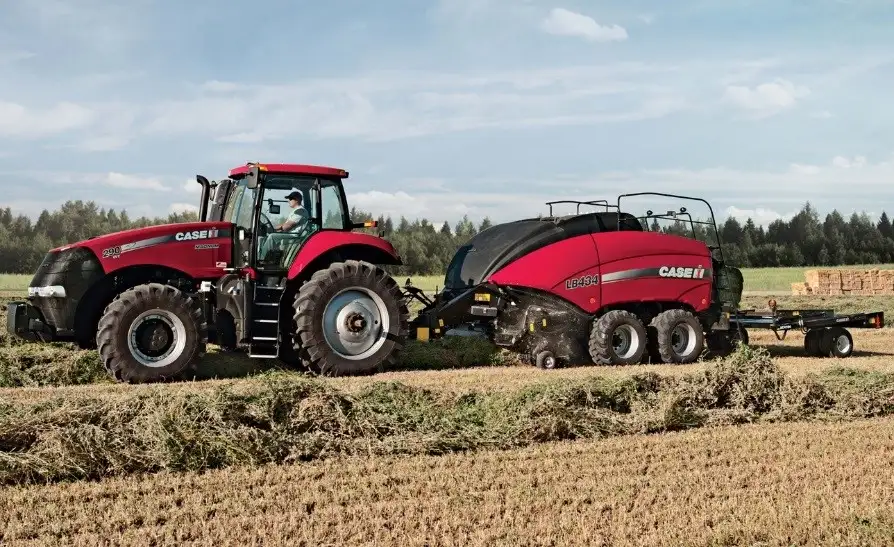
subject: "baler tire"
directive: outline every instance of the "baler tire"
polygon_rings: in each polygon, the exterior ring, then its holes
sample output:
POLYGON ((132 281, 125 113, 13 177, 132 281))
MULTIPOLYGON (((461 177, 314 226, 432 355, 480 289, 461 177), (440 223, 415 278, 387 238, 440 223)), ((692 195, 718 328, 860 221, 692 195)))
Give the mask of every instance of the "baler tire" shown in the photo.
POLYGON ((824 352, 824 356, 836 358, 847 358, 852 354, 853 348, 853 340, 851 334, 844 328, 837 326, 826 329, 823 339, 824 343, 824 350, 827 346, 828 351, 824 352), (846 344, 844 348, 838 347, 843 337, 846 344))
POLYGON ((705 343, 705 337, 703 328, 697 317, 688 311, 681 309, 672 309, 663 312, 656 317, 653 322, 657 332, 657 345, 662 361, 669 364, 686 364, 694 362, 700 357, 705 343), (674 349, 673 338, 674 332, 679 325, 687 326, 689 331, 687 335, 694 338, 687 341, 685 353, 679 353, 674 349))
POLYGON ((589 353, 594 363, 598 365, 632 365, 640 362, 646 349, 647 341, 646 329, 641 320, 633 313, 623 310, 612 310, 595 320, 592 325, 589 340, 589 353), (623 327, 631 330, 634 338, 631 342, 637 344, 632 352, 624 356, 618 355, 613 346, 613 339, 616 332, 623 327))
POLYGON ((204 356, 207 345, 207 326, 202 309, 198 302, 173 286, 159 283, 150 283, 137 286, 122 292, 108 305, 99 321, 97 333, 97 347, 102 361, 109 374, 120 383, 144 383, 157 382, 187 377, 194 373, 198 361, 204 356), (134 354, 135 346, 139 345, 132 337, 137 336, 132 330, 136 321, 149 319, 157 315, 163 323, 167 323, 173 337, 172 354, 160 360, 168 364, 157 366, 149 364, 151 357, 144 353, 144 360, 134 354))
POLYGON ((824 329, 811 329, 805 334, 804 345, 806 355, 810 357, 820 357, 822 353, 821 349, 822 337, 824 333, 824 329))
MULTIPOLYGON (((403 299, 400 287, 389 274, 379 267, 364 261, 349 260, 331 264, 327 269, 316 272, 298 291, 295 297, 293 318, 295 331, 293 338, 294 350, 309 371, 325 376, 338 376, 368 374, 384 370, 395 363, 407 340, 409 333, 409 311, 403 299), (347 291, 355 291, 373 306, 380 309, 373 319, 387 319, 386 331, 377 337, 372 347, 379 346, 371 353, 361 358, 352 358, 339 353, 331 344, 324 332, 324 322, 328 305, 347 291)), ((355 305, 354 312, 362 308, 372 315, 371 310, 354 299, 345 301, 344 307, 355 305)), ((344 340, 339 340, 340 345, 344 346, 344 340)), ((343 312, 337 312, 336 318, 343 312)))

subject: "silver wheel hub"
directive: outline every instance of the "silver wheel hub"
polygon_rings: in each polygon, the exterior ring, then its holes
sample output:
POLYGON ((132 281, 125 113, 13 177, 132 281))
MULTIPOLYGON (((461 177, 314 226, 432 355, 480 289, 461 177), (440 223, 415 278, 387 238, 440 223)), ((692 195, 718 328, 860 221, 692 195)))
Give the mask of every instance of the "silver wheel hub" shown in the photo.
POLYGON ((841 353, 846 353, 850 348, 850 342, 845 334, 841 334, 836 339, 836 346, 837 350, 841 353))
POLYGON ((186 329, 184 323, 174 314, 166 310, 156 309, 143 312, 132 322, 128 330, 127 344, 129 352, 142 365, 153 368, 158 368, 168 366, 178 359, 186 347, 186 329))
POLYGON ((324 310, 323 319, 323 334, 328 345, 343 358, 355 360, 363 359, 374 353, 385 343, 390 324, 390 320, 386 306, 380 297, 373 292, 363 288, 352 288, 341 292, 331 299, 324 310))
POLYGON ((621 325, 614 331, 612 339, 612 344, 614 352, 621 358, 627 358, 633 355, 639 346, 639 336, 635 329, 629 325, 621 325))
POLYGON ((690 324, 682 323, 676 326, 672 332, 671 339, 672 349, 677 356, 688 355, 694 351, 696 343, 696 333, 690 324))

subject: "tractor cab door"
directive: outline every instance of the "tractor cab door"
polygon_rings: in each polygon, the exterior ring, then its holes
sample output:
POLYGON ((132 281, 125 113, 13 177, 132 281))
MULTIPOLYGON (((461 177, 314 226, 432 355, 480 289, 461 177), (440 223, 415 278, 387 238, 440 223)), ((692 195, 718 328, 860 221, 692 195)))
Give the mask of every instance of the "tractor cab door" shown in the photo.
POLYGON ((224 219, 224 213, 227 206, 230 193, 233 188, 234 181, 226 179, 219 182, 213 190, 212 200, 208 215, 207 220, 211 222, 218 222, 224 219))
POLYGON ((260 191, 258 188, 250 188, 246 178, 235 183, 225 192, 219 187, 215 196, 215 206, 219 198, 225 202, 221 220, 233 223, 233 254, 231 262, 233 268, 251 267, 251 244, 254 232, 253 217, 256 198, 260 191), (222 194, 227 194, 226 198, 221 198, 222 194))
POLYGON ((268 174, 264 180, 259 213, 259 218, 254 259, 258 272, 273 276, 285 276, 299 251, 317 231, 329 229, 344 230, 346 225, 344 221, 342 193, 337 183, 310 176, 289 174, 268 174))

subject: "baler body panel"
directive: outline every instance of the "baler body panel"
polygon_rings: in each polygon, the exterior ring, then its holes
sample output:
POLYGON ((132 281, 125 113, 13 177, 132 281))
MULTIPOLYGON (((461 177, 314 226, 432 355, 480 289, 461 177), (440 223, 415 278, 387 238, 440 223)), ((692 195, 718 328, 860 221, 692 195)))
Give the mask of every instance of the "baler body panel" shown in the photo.
POLYGON ((688 306, 697 312, 705 311, 711 304, 713 283, 712 260, 710 252, 704 243, 683 237, 653 232, 625 232, 612 234, 595 234, 593 238, 599 251, 601 272, 602 306, 611 306, 631 302, 678 302, 688 306))
POLYGON ((588 313, 595 313, 603 307, 642 302, 680 302, 698 312, 706 310, 711 305, 712 276, 710 251, 704 243, 682 237, 652 232, 623 231, 599 233, 578 236, 552 243, 519 258, 498 270, 485 280, 498 285, 531 288, 546 291, 572 303, 588 313))
POLYGON ((554 294, 571 302, 587 311, 599 309, 601 300, 601 288, 598 282, 600 271, 600 263, 596 245, 592 236, 588 234, 559 241, 530 253, 512 262, 489 277, 487 281, 497 285, 534 288, 554 294))

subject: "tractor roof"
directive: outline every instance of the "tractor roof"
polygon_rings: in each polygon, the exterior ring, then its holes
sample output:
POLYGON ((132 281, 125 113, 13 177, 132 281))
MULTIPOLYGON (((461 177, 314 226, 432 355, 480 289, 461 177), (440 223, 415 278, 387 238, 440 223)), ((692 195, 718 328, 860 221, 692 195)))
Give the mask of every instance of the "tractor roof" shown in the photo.
MULTIPOLYGON (((265 172, 283 174, 310 175, 327 177, 348 178, 348 172, 342 169, 330 167, 298 164, 266 163, 258 163, 259 168, 265 172)), ((236 179, 246 175, 253 164, 248 164, 232 168, 229 172, 229 177, 236 179)))

